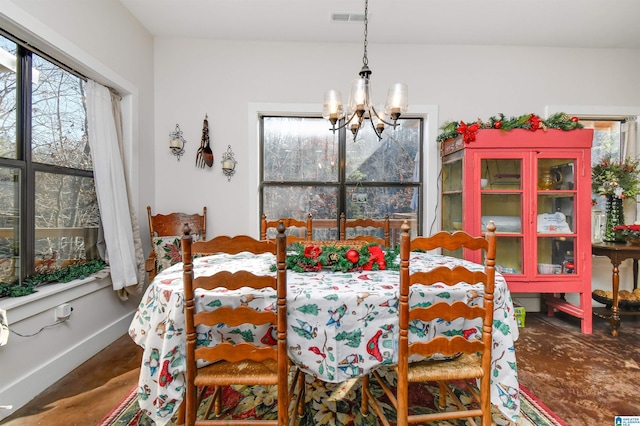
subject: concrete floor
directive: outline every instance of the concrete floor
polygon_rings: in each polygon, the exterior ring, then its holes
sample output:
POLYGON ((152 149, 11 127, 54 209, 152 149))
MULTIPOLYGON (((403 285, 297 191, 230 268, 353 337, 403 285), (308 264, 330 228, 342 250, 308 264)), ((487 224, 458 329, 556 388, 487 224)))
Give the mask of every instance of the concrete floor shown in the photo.
MULTIPOLYGON (((612 425, 614 415, 640 415, 640 399, 637 389, 640 378, 640 317, 623 317, 618 338, 611 336, 609 323, 594 317, 593 335, 581 335, 579 321, 559 313, 557 317, 528 313, 525 328, 520 328, 520 338, 516 343, 516 349, 520 383, 571 426, 589 426, 612 425)), ((59 426, 94 426, 136 385, 142 351, 125 335, 60 381, 49 388, 0 424, 8 426, 36 425, 59 426)))

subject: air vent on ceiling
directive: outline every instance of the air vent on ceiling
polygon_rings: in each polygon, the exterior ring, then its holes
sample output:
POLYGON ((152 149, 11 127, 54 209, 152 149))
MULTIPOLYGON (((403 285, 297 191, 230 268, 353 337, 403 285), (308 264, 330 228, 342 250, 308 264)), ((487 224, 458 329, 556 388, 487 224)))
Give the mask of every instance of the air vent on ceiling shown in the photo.
POLYGON ((364 22, 364 13, 331 13, 331 22, 364 22))

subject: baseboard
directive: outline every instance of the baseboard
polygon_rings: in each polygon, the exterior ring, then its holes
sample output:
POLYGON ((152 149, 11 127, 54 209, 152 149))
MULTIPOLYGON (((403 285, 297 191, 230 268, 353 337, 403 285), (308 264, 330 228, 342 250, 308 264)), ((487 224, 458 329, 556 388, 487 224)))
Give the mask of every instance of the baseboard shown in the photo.
POLYGON ((131 313, 117 319, 85 340, 77 342, 66 351, 57 354, 46 363, 32 370, 18 382, 0 393, 0 405, 12 404, 12 409, 0 410, 0 420, 4 419, 26 404, 48 387, 52 385, 90 358, 127 333, 128 329, 133 318, 133 311, 131 313))

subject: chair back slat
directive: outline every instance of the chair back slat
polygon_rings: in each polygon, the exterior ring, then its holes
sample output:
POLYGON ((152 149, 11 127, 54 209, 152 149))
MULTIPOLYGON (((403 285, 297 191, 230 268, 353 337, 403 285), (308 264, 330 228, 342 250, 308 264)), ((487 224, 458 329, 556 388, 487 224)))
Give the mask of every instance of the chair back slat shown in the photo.
POLYGON ((390 247, 390 223, 389 214, 385 215, 384 220, 378 220, 370 218, 363 218, 347 220, 343 211, 340 216, 340 226, 339 228, 340 240, 347 240, 347 229, 354 229, 357 235, 349 236, 349 240, 359 240, 378 244, 386 247, 390 247), (370 234, 360 234, 359 232, 371 231, 372 230, 382 230, 383 238, 378 237, 370 234))
POLYGON ((231 236, 222 235, 206 241, 197 241, 192 244, 192 253, 203 256, 216 254, 220 253, 237 254, 241 252, 249 252, 257 254, 266 253, 271 253, 276 254, 276 246, 275 241, 259 241, 249 236, 245 235, 231 236))
POLYGON ((258 276, 246 270, 240 270, 235 272, 225 271, 217 272, 215 280, 207 279, 210 277, 200 277, 195 279, 194 287, 209 290, 220 287, 230 290, 237 290, 243 287, 246 287, 245 282, 251 280, 252 284, 251 287, 256 289, 269 288, 276 290, 276 283, 272 276, 258 276))
POLYGON ((276 348, 269 346, 258 347, 252 344, 246 343, 230 344, 232 343, 220 343, 213 347, 200 347, 195 350, 195 359, 217 359, 235 363, 248 360, 247 353, 251 354, 250 361, 263 362, 267 360, 277 360, 278 352, 276 348))
POLYGON ((471 320, 475 318, 482 318, 485 314, 485 309, 481 306, 471 306, 462 301, 457 301, 450 304, 446 302, 439 302, 428 307, 414 307, 409 310, 409 321, 419 320, 424 322, 428 322, 437 319, 441 319, 448 322, 451 322, 456 319, 461 318, 467 320, 471 320))
POLYGON ((456 266, 453 268, 449 268, 445 266, 441 266, 427 272, 416 272, 410 276, 410 285, 418 283, 422 283, 439 282, 451 286, 463 282, 469 284, 477 284, 486 282, 488 276, 482 271, 473 271, 461 266, 456 266))
POLYGON ((484 346, 482 341, 470 341, 462 336, 455 336, 450 338, 442 336, 438 336, 426 342, 418 342, 410 346, 408 356, 421 355, 425 353, 433 353, 451 357, 461 353, 468 353, 468 351, 472 351, 471 353, 483 351, 484 346))
POLYGON ((267 220, 267 217, 264 213, 261 218, 261 227, 260 240, 273 240, 273 238, 269 238, 269 231, 277 229, 279 223, 283 224, 286 230, 286 242, 289 244, 296 242, 308 241, 312 239, 313 231, 312 213, 308 213, 306 221, 293 218, 282 218, 274 220, 267 220))

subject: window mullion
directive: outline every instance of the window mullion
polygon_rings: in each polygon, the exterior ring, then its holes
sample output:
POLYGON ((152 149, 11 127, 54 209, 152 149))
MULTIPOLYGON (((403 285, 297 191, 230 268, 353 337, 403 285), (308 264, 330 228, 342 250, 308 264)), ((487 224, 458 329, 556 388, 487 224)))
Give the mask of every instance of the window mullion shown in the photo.
POLYGON ((23 46, 18 46, 17 53, 19 65, 17 69, 18 92, 17 97, 17 125, 16 134, 19 151, 19 158, 25 163, 25 171, 22 176, 20 200, 21 229, 20 240, 21 254, 20 252, 21 279, 34 271, 35 233, 35 176, 31 159, 31 134, 32 100, 31 96, 32 64, 31 54, 23 46))
POLYGON ((339 222, 340 214, 346 210, 346 188, 345 184, 346 180, 346 140, 347 134, 346 127, 343 122, 347 119, 342 119, 338 133, 339 170, 338 175, 338 193, 336 225, 339 230, 339 222))

